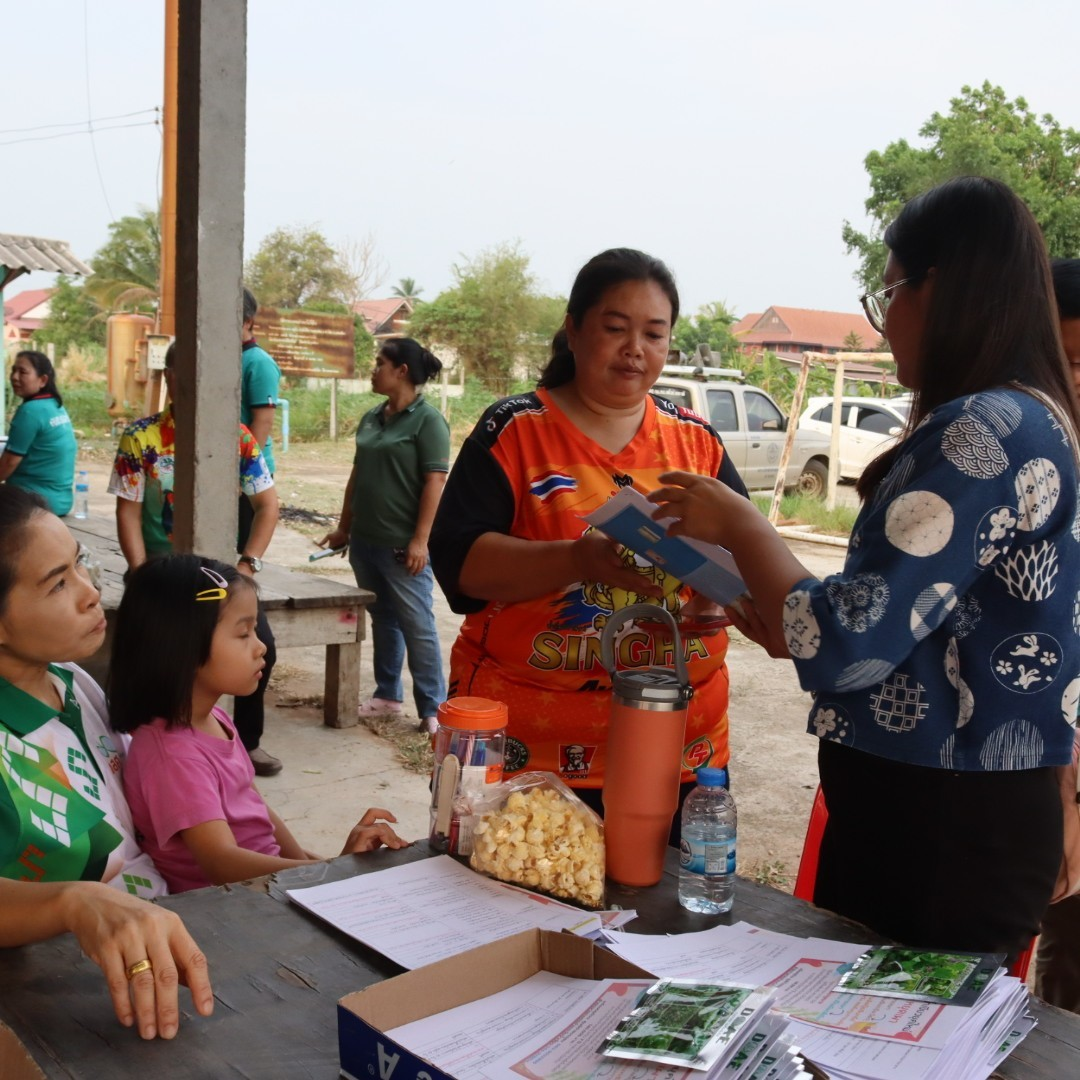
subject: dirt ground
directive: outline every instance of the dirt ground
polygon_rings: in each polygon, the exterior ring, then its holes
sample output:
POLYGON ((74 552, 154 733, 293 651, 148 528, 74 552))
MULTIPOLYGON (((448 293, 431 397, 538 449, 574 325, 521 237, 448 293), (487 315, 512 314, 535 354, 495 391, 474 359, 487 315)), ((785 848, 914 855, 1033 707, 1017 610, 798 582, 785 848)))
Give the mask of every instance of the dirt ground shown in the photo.
MULTIPOLYGON (((742 873, 778 887, 792 887, 816 784, 816 739, 804 732, 810 699, 799 687, 791 662, 771 659, 754 644, 733 633, 729 655, 732 789, 739 809, 739 862, 742 873)), ((289 528, 314 539, 324 535, 329 518, 336 518, 352 455, 348 441, 335 444, 295 445, 287 455, 279 454, 279 491, 289 528)), ((295 696, 321 693, 321 660, 316 650, 289 650, 279 661, 287 665, 279 693, 295 696)), ((790 546, 810 571, 820 576, 841 568, 844 548, 791 540, 790 546)), ((459 621, 437 593, 436 616, 446 661, 459 621)), ((334 559, 312 564, 322 573, 347 575, 349 570, 334 559)), ((367 653, 361 689, 369 694, 372 681, 367 653)), ((391 778, 387 794, 390 798, 395 786, 391 778)))

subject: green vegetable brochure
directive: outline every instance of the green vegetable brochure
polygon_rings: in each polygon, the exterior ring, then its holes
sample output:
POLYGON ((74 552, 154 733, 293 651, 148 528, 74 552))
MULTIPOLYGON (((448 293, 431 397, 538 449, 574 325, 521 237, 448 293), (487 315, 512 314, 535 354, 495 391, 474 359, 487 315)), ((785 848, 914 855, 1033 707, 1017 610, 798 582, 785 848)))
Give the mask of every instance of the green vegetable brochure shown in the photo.
POLYGON ((971 1006, 1003 967, 1005 955, 920 950, 896 946, 881 946, 866 951, 845 971, 835 991, 965 1006, 971 1006))
POLYGON ((747 986, 714 984, 680 980, 661 980, 643 993, 634 1011, 624 1018, 599 1047, 599 1052, 608 1057, 632 1059, 705 1070, 711 1069, 736 1053, 743 1042, 758 1025, 774 996, 769 990, 747 986))

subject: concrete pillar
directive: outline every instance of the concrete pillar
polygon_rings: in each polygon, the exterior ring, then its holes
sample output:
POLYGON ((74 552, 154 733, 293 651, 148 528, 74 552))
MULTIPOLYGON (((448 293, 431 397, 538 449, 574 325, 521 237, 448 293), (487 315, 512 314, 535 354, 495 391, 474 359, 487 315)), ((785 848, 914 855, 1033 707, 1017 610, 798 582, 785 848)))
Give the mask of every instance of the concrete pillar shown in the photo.
POLYGON ((178 38, 178 141, 176 326, 177 352, 175 507, 174 543, 177 551, 192 551, 235 562, 237 525, 242 263, 246 84, 246 0, 180 0, 178 38))

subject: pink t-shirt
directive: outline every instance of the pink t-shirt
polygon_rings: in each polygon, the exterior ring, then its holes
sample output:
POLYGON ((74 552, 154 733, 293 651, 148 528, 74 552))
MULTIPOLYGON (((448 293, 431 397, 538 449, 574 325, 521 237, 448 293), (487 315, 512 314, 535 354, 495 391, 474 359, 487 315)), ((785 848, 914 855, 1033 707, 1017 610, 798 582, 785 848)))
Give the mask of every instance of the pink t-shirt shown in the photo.
POLYGON ((187 727, 166 728, 165 720, 158 719, 135 730, 123 770, 124 788, 139 840, 174 893, 211 885, 181 838, 180 831, 214 820, 224 820, 230 827, 238 845, 249 850, 272 855, 281 854, 266 805, 253 785, 254 769, 227 713, 216 707, 212 712, 230 737, 222 740, 187 727))

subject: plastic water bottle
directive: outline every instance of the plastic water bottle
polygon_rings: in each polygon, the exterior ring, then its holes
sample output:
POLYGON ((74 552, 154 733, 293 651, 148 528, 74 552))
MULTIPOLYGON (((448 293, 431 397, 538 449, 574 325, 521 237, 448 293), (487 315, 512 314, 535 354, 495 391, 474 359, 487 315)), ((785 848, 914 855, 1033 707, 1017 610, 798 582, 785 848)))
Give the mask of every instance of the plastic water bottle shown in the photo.
POLYGON ((737 813, 734 800, 726 788, 727 774, 723 768, 700 768, 697 773, 698 784, 684 802, 681 820, 679 899, 681 905, 688 910, 710 914, 724 913, 732 908, 735 885, 737 813))
POLYGON ((89 515, 89 480, 87 471, 81 470, 77 475, 75 489, 74 518, 82 520, 87 519, 89 515))

